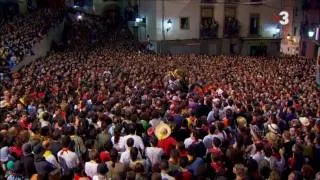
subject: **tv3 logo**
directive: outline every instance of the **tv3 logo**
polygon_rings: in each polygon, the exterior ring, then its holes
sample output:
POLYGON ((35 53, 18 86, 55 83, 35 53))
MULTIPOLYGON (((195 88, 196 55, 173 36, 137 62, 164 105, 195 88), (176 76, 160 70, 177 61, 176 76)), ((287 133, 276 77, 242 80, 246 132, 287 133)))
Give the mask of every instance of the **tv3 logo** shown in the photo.
POLYGON ((287 25, 289 22, 289 13, 286 11, 281 11, 279 14, 280 18, 279 23, 282 25, 287 25))

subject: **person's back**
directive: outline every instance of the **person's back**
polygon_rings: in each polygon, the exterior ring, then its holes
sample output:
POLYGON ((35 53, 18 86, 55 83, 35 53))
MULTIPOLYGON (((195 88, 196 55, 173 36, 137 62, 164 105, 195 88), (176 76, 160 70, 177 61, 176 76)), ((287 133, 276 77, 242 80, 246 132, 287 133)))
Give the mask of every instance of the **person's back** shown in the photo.
POLYGON ((109 170, 108 175, 109 178, 113 179, 117 177, 123 177, 123 173, 124 174, 126 169, 124 164, 119 162, 114 163, 111 161, 109 161, 106 163, 109 170))
POLYGON ((158 143, 157 137, 153 136, 150 141, 152 146, 153 147, 147 147, 145 151, 145 154, 148 162, 152 164, 149 165, 152 167, 157 164, 160 163, 161 159, 161 157, 164 153, 162 149, 158 147, 156 147, 158 143))
POLYGON ((111 161, 106 162, 108 170, 109 170, 107 176, 112 179, 118 178, 123 179, 126 170, 126 166, 122 163, 118 162, 118 151, 115 149, 111 149, 110 151, 110 155, 111 161))
POLYGON ((21 158, 21 163, 23 164, 25 176, 27 178, 31 178, 32 175, 36 173, 36 170, 34 162, 34 154, 33 156, 32 151, 31 144, 27 143, 25 144, 23 144, 22 148, 23 152, 23 156, 21 158))

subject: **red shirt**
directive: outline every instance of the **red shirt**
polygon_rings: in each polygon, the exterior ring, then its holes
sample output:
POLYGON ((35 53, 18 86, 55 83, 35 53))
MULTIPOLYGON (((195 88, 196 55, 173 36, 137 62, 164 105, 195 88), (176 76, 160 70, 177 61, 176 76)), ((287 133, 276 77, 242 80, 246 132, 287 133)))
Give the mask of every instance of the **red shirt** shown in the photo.
POLYGON ((178 143, 177 142, 173 137, 169 137, 163 140, 159 140, 158 143, 158 147, 164 149, 162 150, 166 153, 165 154, 169 156, 170 155, 170 151, 176 147, 174 146, 178 143))
POLYGON ((192 179, 192 175, 190 171, 187 170, 185 171, 180 172, 178 176, 174 177, 178 180, 191 180, 192 179))

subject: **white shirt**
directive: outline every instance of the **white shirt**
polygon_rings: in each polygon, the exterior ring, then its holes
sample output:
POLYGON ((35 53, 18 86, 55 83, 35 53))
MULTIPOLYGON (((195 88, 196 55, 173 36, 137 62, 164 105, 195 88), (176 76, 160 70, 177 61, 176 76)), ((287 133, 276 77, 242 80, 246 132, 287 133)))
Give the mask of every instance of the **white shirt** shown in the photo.
POLYGON ((97 175, 97 171, 98 163, 97 163, 93 161, 89 161, 91 162, 86 162, 85 165, 85 171, 86 175, 92 178, 96 175, 97 175))
POLYGON ((92 180, 106 180, 109 179, 105 176, 100 175, 96 175, 94 176, 93 176, 92 180))
POLYGON ((166 173, 161 172, 161 179, 164 180, 175 180, 175 178, 171 176, 166 173))
POLYGON ((128 149, 127 142, 127 141, 129 138, 133 138, 134 142, 134 145, 133 146, 139 149, 140 148, 143 152, 144 148, 145 148, 141 137, 136 135, 127 135, 123 137, 123 141, 120 141, 119 144, 121 150, 125 150, 128 149))
POLYGON ((203 139, 203 142, 206 148, 208 149, 212 148, 213 141, 214 137, 212 134, 210 134, 206 135, 203 139))
POLYGON ((78 166, 80 162, 79 163, 79 159, 76 153, 69 150, 67 151, 60 150, 57 155, 59 160, 59 157, 63 158, 66 162, 66 164, 68 167, 69 168, 74 168, 78 166))
POLYGON ((163 154, 164 153, 162 149, 157 147, 147 147, 145 151, 145 153, 146 157, 150 160, 152 165, 154 165, 158 163, 160 163, 161 159, 161 157, 163 154))
POLYGON ((120 136, 118 143, 115 143, 115 139, 114 135, 111 139, 112 143, 113 143, 113 147, 117 149, 118 150, 120 150, 120 144, 122 144, 124 139, 125 138, 120 136))
POLYGON ((190 138, 185 139, 184 144, 186 149, 194 142, 194 138, 192 137, 188 137, 190 138))
MULTIPOLYGON (((125 164, 125 165, 129 165, 131 160, 130 151, 130 149, 127 149, 125 152, 121 153, 120 160, 119 162, 125 164)), ((141 159, 141 155, 139 151, 138 155, 138 159, 141 159)))
POLYGON ((60 170, 60 166, 57 160, 56 161, 56 157, 52 154, 50 153, 49 155, 49 152, 47 156, 45 152, 43 156, 45 157, 46 161, 47 161, 52 165, 58 170, 60 170))

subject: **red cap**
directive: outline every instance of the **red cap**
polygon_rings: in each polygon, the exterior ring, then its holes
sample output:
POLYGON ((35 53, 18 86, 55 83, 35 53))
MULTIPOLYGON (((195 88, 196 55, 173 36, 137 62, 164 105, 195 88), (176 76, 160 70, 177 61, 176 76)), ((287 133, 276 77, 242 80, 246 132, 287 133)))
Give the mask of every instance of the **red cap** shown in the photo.
POLYGON ((102 151, 100 154, 100 159, 103 163, 104 162, 110 161, 110 153, 107 151, 102 151))

